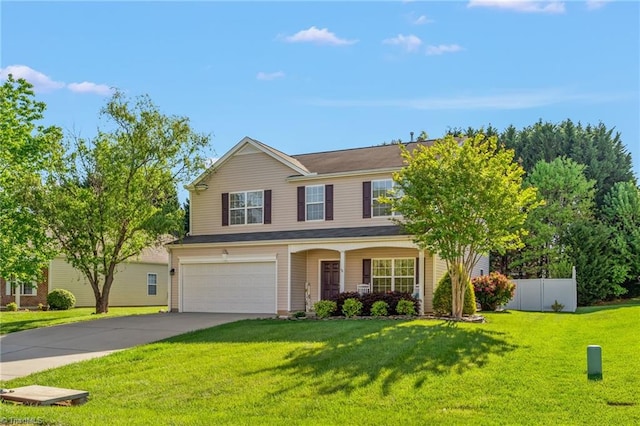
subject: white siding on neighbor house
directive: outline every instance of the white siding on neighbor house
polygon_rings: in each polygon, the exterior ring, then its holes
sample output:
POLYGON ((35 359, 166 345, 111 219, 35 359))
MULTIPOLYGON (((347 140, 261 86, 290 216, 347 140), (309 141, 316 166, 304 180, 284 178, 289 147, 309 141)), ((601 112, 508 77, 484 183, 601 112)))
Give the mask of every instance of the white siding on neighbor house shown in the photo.
POLYGON ((472 271, 471 278, 474 278, 483 275, 489 275, 490 261, 488 254, 487 256, 482 256, 472 271))
POLYGON ((362 218, 363 182, 379 179, 391 179, 391 173, 381 173, 359 176, 336 177, 288 181, 289 177, 296 174, 296 172, 268 155, 260 152, 233 156, 218 170, 212 173, 202 182, 208 185, 207 191, 190 191, 191 221, 191 235, 205 235, 273 231, 390 225, 389 217, 379 217, 367 219, 362 218), (222 193, 256 190, 272 190, 272 224, 231 225, 222 227, 222 193), (333 212, 334 220, 303 222, 297 222, 297 187, 301 186, 333 184, 333 212))
MULTIPOLYGON (((113 307, 122 306, 156 306, 167 305, 168 293, 167 264, 130 262, 118 265, 111 289, 109 299, 109 305, 113 307), (157 282, 156 295, 147 295, 147 276, 150 272, 157 275, 157 282)), ((76 298, 76 307, 95 307, 95 297, 91 286, 85 277, 62 258, 58 257, 51 261, 50 266, 49 279, 50 291, 56 288, 63 288, 73 293, 76 298)))

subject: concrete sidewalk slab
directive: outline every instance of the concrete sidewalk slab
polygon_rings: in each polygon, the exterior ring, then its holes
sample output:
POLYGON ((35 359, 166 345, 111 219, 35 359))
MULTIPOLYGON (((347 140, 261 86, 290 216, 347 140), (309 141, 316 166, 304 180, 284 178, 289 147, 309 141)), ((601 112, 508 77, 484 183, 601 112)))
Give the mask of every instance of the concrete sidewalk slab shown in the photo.
POLYGON ((116 351, 161 340, 181 334, 239 320, 274 317, 268 314, 220 314, 198 313, 163 313, 101 319, 23 331, 0 336, 0 380, 7 380, 28 375, 32 373, 84 360, 107 355, 116 351))

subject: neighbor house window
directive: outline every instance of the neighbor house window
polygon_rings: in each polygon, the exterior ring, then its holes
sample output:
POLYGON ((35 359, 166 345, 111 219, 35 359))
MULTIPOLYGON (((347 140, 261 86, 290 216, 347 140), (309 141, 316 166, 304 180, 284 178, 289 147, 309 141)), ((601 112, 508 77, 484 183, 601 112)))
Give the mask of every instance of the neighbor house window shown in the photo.
POLYGON ((157 295, 157 274, 153 273, 148 273, 147 276, 147 289, 148 295, 152 296, 153 295, 157 295))
POLYGON ((391 205, 389 204, 383 203, 379 200, 383 197, 391 197, 395 195, 393 193, 394 183, 392 179, 386 179, 384 180, 377 180, 371 181, 371 189, 372 193, 371 195, 372 205, 371 212, 373 217, 388 216, 392 215, 391 205))
POLYGON ((324 185, 316 185, 312 186, 307 186, 306 189, 305 201, 306 209, 306 221, 319 220, 324 220, 325 207, 325 190, 324 185))
POLYGON ((37 296, 37 283, 30 283, 32 284, 25 283, 15 280, 8 280, 6 283, 6 295, 14 295, 18 291, 21 296, 37 296))
POLYGON ((372 259, 372 291, 377 292, 398 291, 411 293, 414 291, 415 277, 415 259, 411 258, 401 259, 372 259))
POLYGON ((256 224, 263 224, 263 191, 247 191, 245 192, 241 192, 229 193, 229 207, 230 225, 256 224))

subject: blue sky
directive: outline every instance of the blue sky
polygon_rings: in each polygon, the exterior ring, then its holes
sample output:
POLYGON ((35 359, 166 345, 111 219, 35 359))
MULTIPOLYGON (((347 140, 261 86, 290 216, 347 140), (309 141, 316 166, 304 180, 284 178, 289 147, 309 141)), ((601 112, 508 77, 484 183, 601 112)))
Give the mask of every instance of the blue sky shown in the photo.
POLYGON ((100 124, 98 112, 115 86, 131 95, 148 94, 164 113, 188 116, 195 130, 213 135, 210 156, 221 156, 246 135, 290 154, 369 146, 396 139, 409 140, 409 131, 426 131, 430 137, 441 137, 448 127, 479 127, 490 123, 500 130, 513 123, 518 129, 540 120, 558 122, 568 118, 584 124, 601 122, 618 131, 633 157, 635 174, 640 177, 640 3, 633 1, 486 1, 448 2, 22 2, 1 1, 0 77, 12 72, 35 83, 39 99, 47 103, 46 121, 89 138, 100 124))

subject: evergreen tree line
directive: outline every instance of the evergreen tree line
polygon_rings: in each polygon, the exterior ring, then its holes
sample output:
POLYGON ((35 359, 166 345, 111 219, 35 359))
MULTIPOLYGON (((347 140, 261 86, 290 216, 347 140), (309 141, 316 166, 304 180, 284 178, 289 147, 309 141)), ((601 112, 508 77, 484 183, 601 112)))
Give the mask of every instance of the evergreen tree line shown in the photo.
POLYGON ((492 268, 514 278, 570 278, 572 266, 576 267, 579 305, 587 305, 620 297, 634 297, 640 295, 640 190, 632 170, 632 158, 622 141, 620 134, 602 124, 585 126, 566 120, 558 124, 540 121, 521 130, 511 126, 500 132, 490 125, 486 128, 449 129, 448 133, 460 137, 470 137, 482 132, 490 136, 496 135, 504 146, 514 150, 516 158, 527 172, 525 185, 538 187, 538 196, 545 202, 528 216, 525 225, 528 232, 521 249, 491 254, 492 268))

